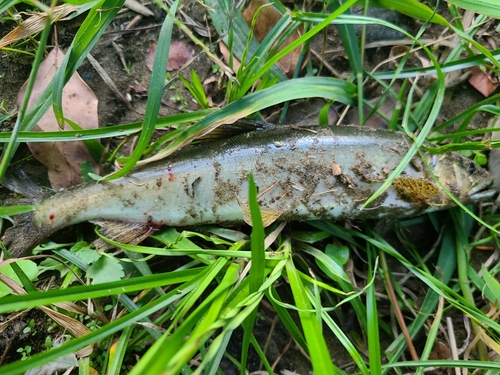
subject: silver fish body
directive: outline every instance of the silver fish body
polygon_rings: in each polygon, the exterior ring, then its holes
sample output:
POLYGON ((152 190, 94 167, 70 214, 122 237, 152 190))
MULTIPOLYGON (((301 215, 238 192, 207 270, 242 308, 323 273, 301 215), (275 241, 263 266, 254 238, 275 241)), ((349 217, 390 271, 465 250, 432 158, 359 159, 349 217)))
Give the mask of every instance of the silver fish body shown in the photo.
POLYGON ((402 133, 348 126, 312 130, 306 129, 280 128, 243 134, 223 141, 191 146, 162 161, 139 168, 126 177, 107 181, 85 183, 74 188, 56 193, 38 203, 35 211, 20 216, 15 226, 7 230, 4 241, 14 256, 21 256, 49 235, 64 227, 85 221, 110 220, 158 225, 184 226, 214 223, 242 223, 247 210, 248 174, 252 172, 259 191, 259 202, 262 210, 281 220, 340 219, 364 219, 388 217, 408 217, 452 206, 453 202, 435 182, 431 173, 463 203, 491 197, 492 193, 483 191, 492 181, 489 173, 458 153, 435 156, 423 154, 431 172, 418 156, 405 168, 398 183, 391 186, 368 207, 362 207, 368 198, 377 190, 403 158, 411 143, 402 133))

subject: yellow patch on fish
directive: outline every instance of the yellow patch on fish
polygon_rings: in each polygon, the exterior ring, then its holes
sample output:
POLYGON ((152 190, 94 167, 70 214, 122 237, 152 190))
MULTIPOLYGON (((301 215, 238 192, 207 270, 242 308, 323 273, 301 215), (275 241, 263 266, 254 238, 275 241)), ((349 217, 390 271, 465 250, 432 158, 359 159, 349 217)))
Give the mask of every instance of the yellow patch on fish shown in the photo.
POLYGON ((421 203, 432 204, 431 200, 438 194, 438 188, 428 180, 424 179, 405 177, 399 177, 394 179, 392 183, 398 195, 403 199, 408 201, 412 203, 421 203))
MULTIPOLYGON (((273 223, 281 216, 282 212, 281 210, 272 209, 266 208, 260 208, 263 226, 265 228, 273 223)), ((247 225, 252 226, 252 221, 250 209, 248 204, 244 203, 237 199, 239 205, 243 211, 243 219, 247 225)))

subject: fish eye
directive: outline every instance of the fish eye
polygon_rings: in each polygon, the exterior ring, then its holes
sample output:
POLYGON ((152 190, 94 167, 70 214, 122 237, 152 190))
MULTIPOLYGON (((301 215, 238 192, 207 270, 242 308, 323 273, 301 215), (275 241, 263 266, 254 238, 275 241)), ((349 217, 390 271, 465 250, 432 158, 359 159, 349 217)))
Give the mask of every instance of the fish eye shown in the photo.
POLYGON ((476 172, 477 169, 475 163, 472 162, 469 166, 469 174, 471 175, 475 172, 476 172))

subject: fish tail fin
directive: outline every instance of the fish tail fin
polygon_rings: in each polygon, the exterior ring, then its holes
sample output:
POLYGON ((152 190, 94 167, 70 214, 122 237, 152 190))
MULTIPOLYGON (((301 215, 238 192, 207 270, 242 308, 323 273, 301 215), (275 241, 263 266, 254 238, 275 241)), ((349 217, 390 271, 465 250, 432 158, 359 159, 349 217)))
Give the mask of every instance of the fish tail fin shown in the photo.
POLYGON ((36 224, 34 212, 32 211, 15 216, 15 225, 6 230, 4 235, 1 240, 13 259, 16 258, 28 255, 29 251, 30 251, 47 237, 56 231, 59 228, 54 228, 47 226, 40 226, 36 224))
MULTIPOLYGON (((36 225, 34 211, 19 214, 9 213, 6 215, 14 215, 14 225, 6 230, 4 236, 0 239, 12 257, 16 258, 24 256, 44 239, 58 229, 36 225)), ((10 190, 26 198, 6 199, 3 203, 3 207, 14 206, 27 205, 31 206, 39 204, 48 193, 48 191, 44 190, 38 185, 21 169, 14 169, 10 168, 1 181, 1 185, 10 190)))

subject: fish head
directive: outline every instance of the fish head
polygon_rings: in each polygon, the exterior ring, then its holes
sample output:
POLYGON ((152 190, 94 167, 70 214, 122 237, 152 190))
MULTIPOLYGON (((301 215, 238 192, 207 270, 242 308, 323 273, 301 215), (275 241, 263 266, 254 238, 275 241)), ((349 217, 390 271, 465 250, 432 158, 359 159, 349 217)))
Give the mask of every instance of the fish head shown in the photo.
POLYGON ((473 161, 457 153, 449 153, 442 155, 434 155, 430 157, 429 163, 435 175, 448 190, 463 203, 476 202, 492 198, 496 192, 490 188, 493 182, 493 179, 489 172, 473 161))

